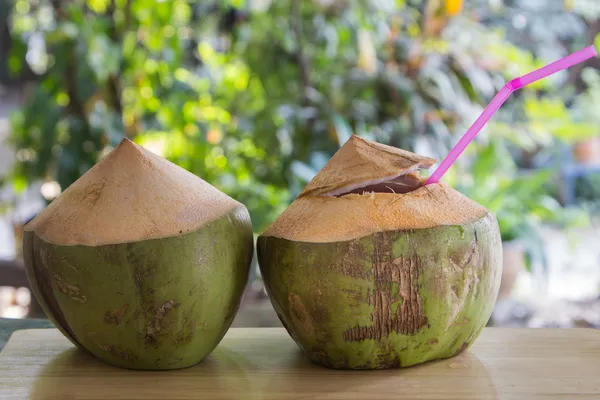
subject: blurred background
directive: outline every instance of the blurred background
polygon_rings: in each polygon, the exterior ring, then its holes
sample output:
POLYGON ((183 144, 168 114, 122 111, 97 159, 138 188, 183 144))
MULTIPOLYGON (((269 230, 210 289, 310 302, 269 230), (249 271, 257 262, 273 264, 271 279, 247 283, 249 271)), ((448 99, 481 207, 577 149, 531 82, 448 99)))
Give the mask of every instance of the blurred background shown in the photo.
MULTIPOLYGON (((21 231, 29 220, 126 137, 194 173, 249 207, 256 235, 275 219, 351 134, 442 159, 506 81, 589 45, 600 44, 600 4, 594 0, 363 0, 218 0, 5 0, 0 2, 0 318, 45 318, 29 291, 21 257, 21 231)), ((600 227, 600 59, 592 60, 514 93, 445 177, 443 181, 495 212, 501 226, 505 263, 500 294, 490 325, 537 327, 600 327, 600 227)), ((234 324, 238 326, 279 326, 264 292, 255 261, 240 313, 234 324)))

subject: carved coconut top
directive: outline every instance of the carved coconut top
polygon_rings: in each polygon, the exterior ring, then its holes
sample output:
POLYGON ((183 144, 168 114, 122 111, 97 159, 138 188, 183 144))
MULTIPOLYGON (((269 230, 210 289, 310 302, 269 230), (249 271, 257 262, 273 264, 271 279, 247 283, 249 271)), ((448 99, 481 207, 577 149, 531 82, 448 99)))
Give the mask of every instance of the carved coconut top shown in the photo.
POLYGON ((420 168, 429 168, 436 163, 435 159, 421 156, 404 150, 366 140, 354 134, 332 157, 322 169, 306 186, 299 196, 330 195, 335 195, 379 181, 391 180, 399 176, 408 174, 420 168))
POLYGON ((196 230, 211 221, 215 220, 242 205, 193 174, 125 138, 115 149, 69 187, 24 228, 34 232, 45 241, 63 245, 85 245, 92 246, 130 242, 167 237, 196 230))
POLYGON ((480 219, 489 214, 488 210, 460 193, 442 183, 423 186, 423 180, 418 177, 418 168, 431 168, 435 160, 388 146, 368 141, 353 135, 334 155, 327 164, 307 185, 298 197, 266 230, 262 235, 278 237, 294 241, 321 242, 345 241, 367 236, 377 232, 399 230, 428 228, 444 225, 459 225, 480 219))

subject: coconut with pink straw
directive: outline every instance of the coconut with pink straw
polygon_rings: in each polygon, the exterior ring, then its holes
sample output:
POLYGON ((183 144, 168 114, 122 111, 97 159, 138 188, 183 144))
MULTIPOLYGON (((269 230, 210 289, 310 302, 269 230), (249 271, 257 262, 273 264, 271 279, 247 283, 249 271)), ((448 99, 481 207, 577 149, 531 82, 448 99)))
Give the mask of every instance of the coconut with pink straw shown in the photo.
POLYGON ((436 160, 399 149, 352 136, 306 186, 289 207, 259 236, 257 246, 260 269, 273 307, 291 336, 310 359, 327 367, 339 369, 374 369, 407 367, 433 360, 453 357, 469 348, 489 320, 499 289, 502 270, 502 245, 496 217, 492 212, 439 181, 443 174, 512 92, 528 84, 595 55, 594 48, 587 48, 560 61, 509 82, 498 94, 426 183, 418 175, 418 169, 433 167, 436 160))

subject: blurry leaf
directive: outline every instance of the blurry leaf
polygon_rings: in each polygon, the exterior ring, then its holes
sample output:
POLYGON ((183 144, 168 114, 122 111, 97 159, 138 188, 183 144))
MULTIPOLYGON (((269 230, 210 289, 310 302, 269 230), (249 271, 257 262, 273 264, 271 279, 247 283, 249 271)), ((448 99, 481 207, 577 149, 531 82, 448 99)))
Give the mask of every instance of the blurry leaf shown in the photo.
POLYGON ((311 153, 310 160, 310 165, 315 173, 320 170, 326 165, 329 160, 329 157, 327 153, 320 151, 315 152, 311 153))
POLYGON ((9 58, 8 67, 9 65, 9 70, 14 74, 21 72, 22 68, 22 59, 18 56, 15 54, 11 54, 9 58))
POLYGON ((102 82, 106 81, 110 75, 118 72, 121 59, 121 53, 119 48, 116 44, 112 43, 108 37, 104 35, 96 34, 91 40, 89 44, 89 50, 87 55, 89 64, 94 71, 99 81, 102 82))
POLYGON ((352 135, 352 131, 350 127, 347 123, 343 118, 343 117, 338 114, 333 116, 333 120, 338 144, 340 147, 349 140, 352 135))
POLYGON ((315 176, 317 171, 315 171, 310 167, 306 164, 299 161, 293 161, 291 165, 292 172, 297 176, 303 180, 303 181, 308 182, 315 176))
POLYGON ((88 7, 92 10, 97 13, 102 13, 106 12, 106 10, 109 4, 110 4, 110 0, 87 0, 88 7))
POLYGON ((135 32, 127 32, 124 36, 122 44, 122 53, 123 57, 130 57, 132 56, 137 45, 137 41, 136 34, 135 32))
POLYGON ((369 31, 363 30, 358 31, 358 52, 359 54, 357 67, 363 70, 370 74, 375 74, 377 67, 377 62, 376 51, 372 40, 369 31))
POLYGON ((477 96, 477 94, 471 81, 466 75, 459 71, 456 71, 456 75, 460 82, 463 89, 467 94, 471 100, 476 100, 477 96))
POLYGON ((244 8, 244 7, 246 4, 246 0, 219 0, 221 1, 223 6, 232 6, 236 8, 244 8))
POLYGON ((473 180, 477 183, 481 183, 486 181, 491 175, 495 173, 495 170, 498 166, 498 160, 496 154, 495 146, 491 144, 478 153, 475 159, 471 168, 471 171, 473 175, 473 180))
MULTIPOLYGON (((74 2, 72 3, 67 3, 66 7, 67 13, 67 19, 78 26, 85 26, 85 19, 83 9, 81 6, 74 2)), ((106 2, 107 0, 101 0, 106 2)))
POLYGON ((26 188, 28 183, 27 179, 25 177, 21 176, 15 176, 12 181, 14 191, 18 194, 22 193, 26 188))

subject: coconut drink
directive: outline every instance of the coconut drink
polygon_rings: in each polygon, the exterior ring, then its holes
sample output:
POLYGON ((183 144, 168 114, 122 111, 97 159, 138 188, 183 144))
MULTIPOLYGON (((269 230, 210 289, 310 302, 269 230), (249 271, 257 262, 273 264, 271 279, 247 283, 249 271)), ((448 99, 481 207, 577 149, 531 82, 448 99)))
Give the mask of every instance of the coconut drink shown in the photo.
POLYGON ((151 370, 176 369, 193 365, 203 360, 218 344, 230 326, 236 314, 248 276, 253 250, 253 238, 250 217, 245 207, 193 174, 125 139, 120 145, 68 188, 25 227, 23 242, 26 269, 34 293, 47 315, 70 341, 107 363, 124 368, 151 370))
POLYGON ((312 361, 327 367, 339 369, 378 369, 409 366, 454 356, 469 348, 489 320, 499 289, 502 265, 502 247, 496 217, 487 209, 442 183, 426 185, 417 173, 434 165, 436 160, 352 136, 307 185, 295 200, 258 238, 258 257, 261 271, 272 305, 289 334, 312 361))

